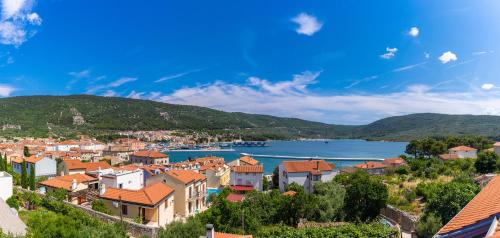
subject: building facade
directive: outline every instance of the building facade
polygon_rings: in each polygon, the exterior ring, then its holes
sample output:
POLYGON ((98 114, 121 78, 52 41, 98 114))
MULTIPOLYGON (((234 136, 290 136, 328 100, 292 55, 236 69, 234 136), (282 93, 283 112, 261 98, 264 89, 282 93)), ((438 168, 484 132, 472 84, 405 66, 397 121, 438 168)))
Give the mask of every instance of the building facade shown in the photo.
POLYGON ((314 189, 314 184, 318 182, 326 182, 330 181, 335 177, 337 173, 333 169, 335 168, 335 164, 328 163, 323 160, 310 160, 306 161, 286 161, 282 162, 279 166, 279 187, 281 192, 285 192, 287 186, 293 183, 296 183, 304 187, 304 191, 308 193, 312 193, 314 189))
POLYGON ((207 207, 206 201, 207 197, 207 181, 206 177, 196 172, 189 170, 170 170, 165 173, 165 183, 175 190, 175 210, 176 217, 189 217, 205 210, 207 207))

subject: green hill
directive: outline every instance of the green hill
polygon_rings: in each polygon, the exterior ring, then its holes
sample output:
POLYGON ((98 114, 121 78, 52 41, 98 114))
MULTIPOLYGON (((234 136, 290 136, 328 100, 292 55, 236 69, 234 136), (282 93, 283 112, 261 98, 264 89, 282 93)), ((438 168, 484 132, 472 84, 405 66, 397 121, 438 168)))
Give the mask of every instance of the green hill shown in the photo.
POLYGON ((332 125, 291 118, 283 118, 271 116, 242 113, 231 113, 202 107, 170 104, 151 101, 112 97, 104 97, 84 95, 72 95, 70 96, 28 96, 5 98, 0 99, 0 135, 7 136, 46 136, 50 135, 63 136, 71 135, 77 132, 94 135, 107 134, 122 130, 163 130, 176 129, 206 131, 222 134, 234 134, 259 138, 273 138, 286 139, 302 137, 313 138, 351 138, 405 140, 430 136, 463 135, 481 135, 493 138, 500 137, 500 116, 447 115, 427 113, 415 114, 385 118, 366 125, 356 126, 332 125))

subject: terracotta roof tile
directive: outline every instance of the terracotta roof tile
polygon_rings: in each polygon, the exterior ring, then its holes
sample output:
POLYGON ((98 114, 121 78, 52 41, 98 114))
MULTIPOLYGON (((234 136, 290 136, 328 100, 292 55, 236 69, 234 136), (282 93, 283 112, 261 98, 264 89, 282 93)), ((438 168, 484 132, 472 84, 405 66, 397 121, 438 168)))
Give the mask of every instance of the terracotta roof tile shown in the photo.
POLYGON ((500 142, 495 142, 493 146, 498 147, 500 147, 500 142))
POLYGON ((292 190, 288 190, 290 191, 287 191, 283 193, 282 194, 282 195, 287 196, 294 196, 297 192, 292 190))
POLYGON ((133 156, 141 157, 145 157, 157 159, 169 157, 165 154, 161 153, 157 151, 138 151, 134 153, 133 156))
POLYGON ((443 160, 454 160, 459 159, 458 155, 456 154, 443 154, 439 155, 439 158, 443 160))
POLYGON ((335 169, 335 164, 331 163, 328 163, 323 160, 308 160, 306 161, 285 161, 284 160, 283 165, 285 169, 288 173, 307 172, 316 171, 320 170, 321 171, 332 171, 334 167, 335 169))
POLYGON ((439 230, 438 234, 445 234, 457 230, 461 229, 467 226, 472 225, 476 223, 500 213, 500 176, 495 176, 463 209, 444 226, 439 230))
POLYGON ((459 146, 451 148, 448 150, 457 151, 476 151, 477 149, 471 147, 465 146, 461 145, 463 146, 459 146))
POLYGON ((244 200, 245 196, 242 194, 238 194, 230 193, 226 198, 228 201, 233 202, 240 202, 244 200))
POLYGON ((214 232, 215 236, 214 238, 253 238, 253 236, 251 235, 242 235, 226 233, 216 232, 214 232))
POLYGON ((397 165, 404 164, 405 162, 405 160, 401 158, 388 158, 384 159, 384 161, 385 164, 397 165))
POLYGON ((358 164, 354 165, 355 168, 364 169, 372 169, 383 168, 387 167, 384 163, 368 161, 369 162, 361 163, 363 164, 358 164))
POLYGON ((39 183, 41 185, 56 188, 61 188, 67 190, 71 190, 71 185, 73 180, 76 180, 77 183, 87 183, 91 182, 98 181, 98 179, 94 177, 84 174, 72 174, 74 175, 70 175, 55 177, 51 179, 46 180, 39 183))
POLYGON ((263 166, 255 165, 242 165, 238 166, 234 166, 230 169, 233 171, 239 173, 263 173, 263 166))
POLYGON ((66 159, 68 160, 63 160, 68 170, 72 170, 83 169, 88 172, 89 171, 95 171, 99 169, 99 168, 103 169, 107 169, 111 168, 111 164, 110 166, 107 162, 91 162, 85 163, 79 160, 73 159, 66 159))
POLYGON ((188 184, 188 183, 206 180, 206 177, 203 175, 191 170, 168 170, 166 174, 170 177, 174 178, 179 181, 183 182, 184 184, 188 184))
POLYGON ((107 188, 104 194, 99 197, 106 199, 117 201, 121 200, 124 202, 139 204, 150 206, 154 206, 174 192, 172 188, 163 183, 156 183, 154 184, 139 190, 118 189, 114 188, 107 188))
POLYGON ((245 164, 254 165, 260 164, 259 163, 259 161, 249 156, 244 156, 240 158, 240 162, 244 162, 245 164))

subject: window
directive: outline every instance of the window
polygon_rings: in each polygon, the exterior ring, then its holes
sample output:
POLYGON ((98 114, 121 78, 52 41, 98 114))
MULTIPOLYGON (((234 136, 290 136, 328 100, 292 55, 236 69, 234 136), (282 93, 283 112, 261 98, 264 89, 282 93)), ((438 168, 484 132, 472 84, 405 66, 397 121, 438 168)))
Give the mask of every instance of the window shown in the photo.
POLYGON ((124 215, 128 215, 128 209, 127 205, 122 205, 122 214, 124 215))
POLYGON ((121 189, 123 188, 123 183, 121 183, 118 185, 120 190, 121 189))

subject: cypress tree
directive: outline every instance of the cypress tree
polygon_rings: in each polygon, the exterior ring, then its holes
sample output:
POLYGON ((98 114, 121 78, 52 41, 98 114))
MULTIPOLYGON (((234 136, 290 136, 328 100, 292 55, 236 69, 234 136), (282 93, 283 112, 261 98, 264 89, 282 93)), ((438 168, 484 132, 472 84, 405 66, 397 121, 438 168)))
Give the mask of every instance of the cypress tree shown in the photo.
POLYGON ((21 170, 21 185, 23 188, 27 188, 28 183, 27 182, 27 175, 26 162, 23 162, 21 166, 22 167, 21 170))
POLYGON ((33 164, 30 165, 30 169, 29 186, 30 190, 34 191, 36 188, 36 183, 35 172, 35 168, 33 164))
POLYGON ((4 160, 2 155, 0 153, 0 171, 6 171, 6 167, 4 165, 4 160))
POLYGON ((7 157, 5 153, 3 157, 4 169, 6 171, 8 171, 8 166, 7 157))
POLYGON ((30 155, 29 150, 27 146, 24 146, 23 153, 25 157, 29 157, 31 154, 30 155))

